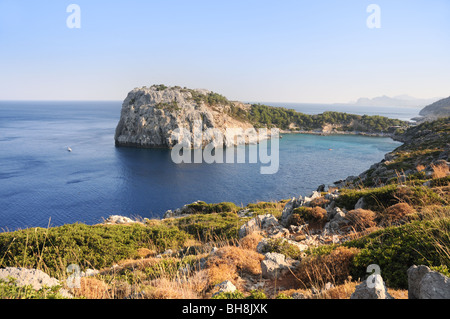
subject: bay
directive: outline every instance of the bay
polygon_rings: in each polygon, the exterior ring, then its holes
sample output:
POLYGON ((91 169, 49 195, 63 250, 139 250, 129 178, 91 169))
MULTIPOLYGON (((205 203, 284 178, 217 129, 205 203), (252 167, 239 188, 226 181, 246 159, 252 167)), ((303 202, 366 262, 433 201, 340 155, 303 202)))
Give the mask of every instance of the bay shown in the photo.
POLYGON ((244 206, 250 202, 279 200, 301 195, 307 196, 321 184, 330 184, 351 175, 358 175, 401 144, 389 138, 346 135, 322 136, 303 134, 287 134, 280 140, 279 157, 280 164, 278 172, 272 175, 260 175, 261 164, 205 164, 173 164, 170 150, 152 149, 119 148, 114 146, 114 131, 120 116, 121 101, 77 102, 16 102, 1 101, 0 106, 0 229, 6 231, 22 228, 56 226, 77 222, 96 224, 111 215, 134 217, 160 218, 167 209, 175 209, 196 200, 212 203, 228 201, 244 206), (73 152, 66 151, 69 146, 73 152))

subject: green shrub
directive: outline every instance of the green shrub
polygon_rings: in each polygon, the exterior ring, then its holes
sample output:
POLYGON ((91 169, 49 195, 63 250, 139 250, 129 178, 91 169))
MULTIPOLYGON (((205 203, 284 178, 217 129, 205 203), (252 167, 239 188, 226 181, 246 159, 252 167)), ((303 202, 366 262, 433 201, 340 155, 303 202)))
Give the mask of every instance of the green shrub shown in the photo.
POLYGON ((280 293, 274 298, 277 299, 293 299, 292 297, 284 293, 280 293))
POLYGON ((266 245, 265 246, 263 253, 273 252, 282 254, 293 259, 298 259, 300 258, 302 254, 299 248, 295 245, 291 244, 286 240, 283 238, 279 238, 275 239, 269 239, 266 245))
POLYGON ((237 238, 239 229, 245 221, 240 219, 235 213, 211 213, 207 214, 196 214, 164 222, 168 225, 172 225, 189 234, 203 241, 214 239, 223 239, 225 238, 231 240, 237 238))
POLYGON ((302 206, 293 210, 293 213, 290 218, 290 224, 299 225, 308 223, 310 227, 314 228, 315 227, 319 228, 323 227, 327 220, 327 214, 326 210, 318 206, 313 208, 309 207, 302 206))
POLYGON ((267 299, 267 297, 263 290, 252 290, 251 289, 250 294, 246 299, 267 299))
POLYGON ((57 276, 65 272, 66 267, 71 264, 77 264, 82 268, 92 268, 99 269, 111 266, 121 260, 140 257, 137 252, 138 248, 154 246, 159 251, 163 251, 169 248, 176 249, 182 246, 185 241, 191 236, 176 227, 159 224, 148 228, 140 224, 128 225, 90 226, 82 224, 72 224, 48 229, 34 228, 0 234, 0 267, 19 267, 17 266, 42 269, 52 276, 57 276))
POLYGON ((187 205, 188 209, 187 213, 194 214, 206 214, 217 213, 232 212, 236 212, 240 210, 240 207, 231 202, 223 202, 215 204, 209 204, 205 202, 201 201, 197 201, 199 202, 192 203, 187 205))
POLYGON ((54 286, 50 288, 44 287, 37 291, 31 285, 23 286, 17 286, 15 279, 11 278, 8 282, 0 279, 0 299, 65 299, 66 297, 62 296, 59 292, 60 286, 54 286))
POLYGON ((373 233, 356 240, 345 243, 344 246, 360 248, 360 252, 355 257, 353 261, 352 274, 353 278, 363 278, 367 276, 366 269, 370 264, 376 264, 380 266, 382 272, 381 275, 389 287, 396 288, 407 289, 408 285, 407 280, 407 269, 413 265, 426 265, 431 267, 450 266, 449 250, 450 244, 450 217, 438 220, 427 220, 414 222, 397 227, 390 227, 373 233))
POLYGON ((383 187, 363 189, 359 190, 345 189, 341 191, 341 195, 337 198, 336 202, 337 206, 342 207, 348 210, 353 210, 356 204, 361 197, 364 197, 364 201, 367 207, 366 209, 379 211, 398 202, 398 199, 394 196, 397 189, 397 185, 389 185, 383 187))
POLYGON ((343 189, 336 201, 337 206, 346 208, 348 210, 354 209, 355 205, 362 196, 367 209, 380 212, 386 210, 384 209, 400 202, 405 202, 413 206, 423 206, 437 204, 444 204, 445 200, 442 198, 430 188, 423 186, 401 186, 394 184, 376 188, 367 188, 359 190, 347 189, 343 189))

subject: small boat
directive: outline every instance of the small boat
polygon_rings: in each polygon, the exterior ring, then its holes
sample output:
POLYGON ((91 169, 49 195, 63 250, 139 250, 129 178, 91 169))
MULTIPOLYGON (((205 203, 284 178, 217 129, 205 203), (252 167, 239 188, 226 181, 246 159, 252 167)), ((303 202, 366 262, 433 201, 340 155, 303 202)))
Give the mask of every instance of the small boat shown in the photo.
POLYGON ((68 152, 72 152, 72 149, 69 147, 67 147, 67 150, 68 152))

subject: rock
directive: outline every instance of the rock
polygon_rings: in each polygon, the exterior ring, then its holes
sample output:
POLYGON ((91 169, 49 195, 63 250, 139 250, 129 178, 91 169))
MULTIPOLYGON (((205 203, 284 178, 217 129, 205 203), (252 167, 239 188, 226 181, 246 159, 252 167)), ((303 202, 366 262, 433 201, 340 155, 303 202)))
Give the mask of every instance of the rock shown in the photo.
POLYGON ((324 192, 326 188, 326 186, 327 185, 323 184, 319 186, 316 191, 319 192, 324 192))
POLYGON ((282 212, 282 214, 280 220, 280 224, 286 227, 288 226, 289 220, 292 214, 294 209, 301 206, 303 204, 303 200, 302 196, 298 196, 300 197, 298 198, 293 197, 285 206, 282 212))
POLYGON ((294 293, 290 296, 294 299, 306 299, 306 296, 304 294, 297 292, 294 293))
POLYGON ((338 232, 340 228, 348 224, 349 222, 350 221, 345 218, 345 214, 339 207, 335 207, 331 213, 329 214, 329 218, 330 220, 324 227, 325 234, 330 234, 338 232))
POLYGON ((350 299, 395 299, 387 292, 387 288, 380 276, 380 280, 379 284, 372 288, 368 286, 367 281, 368 280, 364 280, 360 285, 356 286, 355 292, 351 295, 350 299))
POLYGON ((450 278, 449 278, 438 272, 433 271, 428 267, 423 265, 419 266, 414 265, 408 269, 408 299, 450 299, 450 278))
MULTIPOLYGON (((265 254, 269 245, 269 239, 267 238, 263 238, 258 244, 256 248, 256 250, 258 253, 265 254)), ((280 244, 284 242, 286 242, 296 247, 302 252, 308 249, 309 247, 310 246, 301 243, 284 238, 283 238, 280 244)))
POLYGON ((318 191, 314 191, 309 197, 305 197, 304 202, 304 204, 306 204, 317 198, 320 198, 321 196, 321 195, 318 191))
POLYGON ((198 200, 190 204, 187 204, 180 208, 175 209, 174 211, 170 210, 167 210, 163 216, 163 219, 172 218, 179 218, 187 216, 193 213, 193 209, 189 206, 195 204, 203 203, 203 202, 198 200))
POLYGON ((365 209, 365 206, 364 197, 361 197, 357 202, 355 205, 354 209, 356 210, 357 209, 365 209))
POLYGON ((237 145, 257 143, 264 139, 268 139, 269 135, 256 130, 250 122, 246 122, 230 115, 231 106, 247 111, 251 106, 240 102, 233 102, 225 101, 208 103, 208 98, 212 92, 206 90, 159 86, 155 86, 136 88, 129 92, 122 105, 121 116, 115 132, 115 142, 117 146, 129 146, 147 148, 173 148, 177 143, 188 148, 203 148, 209 144, 220 147, 225 146, 229 147, 237 145))
POLYGON ((324 198, 329 200, 332 201, 333 201, 339 197, 339 193, 329 193, 325 195, 324 198))
POLYGON ((58 280, 49 276, 49 275, 45 273, 40 270, 34 269, 8 267, 0 270, 0 279, 9 282, 9 277, 15 278, 17 286, 22 286, 31 285, 35 290, 39 290, 45 286, 50 287, 56 286, 60 284, 58 280))
POLYGON ((278 223, 278 221, 273 215, 270 214, 260 215, 250 220, 239 228, 238 235, 240 239, 256 231, 264 232, 267 236, 283 236, 290 233, 289 231, 278 223))
POLYGON ((231 281, 227 280, 223 282, 216 285, 215 288, 219 289, 218 290, 217 292, 212 295, 215 296, 221 293, 231 293, 236 291, 237 289, 235 286, 231 281))
POLYGON ((282 254, 276 253, 265 253, 265 258, 261 263, 262 277, 269 279, 274 279, 285 273, 288 269, 289 265, 286 261, 286 257, 282 254))
MULTIPOLYGON (((32 288, 37 291, 45 287, 51 288, 62 284, 55 278, 51 277, 47 274, 40 270, 35 269, 31 269, 11 267, 7 267, 0 270, 0 280, 8 283, 11 277, 15 279, 15 284, 20 287, 31 285, 32 288)), ((70 298, 74 297, 65 289, 61 289, 57 292, 66 298, 70 298)))
POLYGON ((91 277, 95 276, 101 272, 99 270, 91 269, 87 269, 83 272, 81 272, 80 276, 83 277, 91 277))
POLYGON ((237 213, 239 217, 248 217, 252 216, 253 212, 249 209, 248 208, 246 209, 241 210, 237 213))
POLYGON ((137 222, 129 218, 124 216, 115 215, 111 215, 106 219, 104 223, 107 224, 126 224, 135 223, 137 222))

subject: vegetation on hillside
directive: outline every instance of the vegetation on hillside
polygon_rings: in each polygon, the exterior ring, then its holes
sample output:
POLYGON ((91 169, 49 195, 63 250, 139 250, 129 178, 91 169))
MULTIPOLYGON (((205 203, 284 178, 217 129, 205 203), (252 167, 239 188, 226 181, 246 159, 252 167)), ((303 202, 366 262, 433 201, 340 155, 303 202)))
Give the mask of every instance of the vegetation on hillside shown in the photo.
POLYGON ((333 125, 339 128, 339 131, 355 131, 371 133, 388 133, 400 132, 403 128, 408 126, 408 123, 400 120, 387 118, 380 116, 357 115, 338 112, 325 112, 321 114, 313 115, 308 115, 289 109, 258 104, 252 104, 249 113, 238 107, 233 107, 229 110, 231 115, 241 119, 246 120, 252 123, 257 127, 276 127, 284 130, 288 130, 292 129, 309 131, 316 130, 320 130, 327 125, 333 125))

